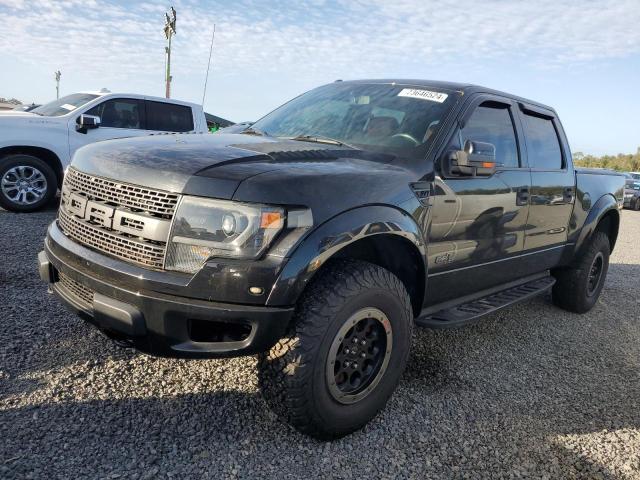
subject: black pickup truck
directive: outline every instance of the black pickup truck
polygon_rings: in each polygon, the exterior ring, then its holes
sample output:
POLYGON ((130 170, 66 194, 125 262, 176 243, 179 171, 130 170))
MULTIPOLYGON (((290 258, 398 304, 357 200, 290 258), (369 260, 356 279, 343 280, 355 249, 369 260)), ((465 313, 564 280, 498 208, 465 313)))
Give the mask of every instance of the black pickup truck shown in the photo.
POLYGON ((361 427, 382 409, 394 390, 408 361, 414 325, 433 328, 460 327, 505 306, 551 290, 554 304, 578 314, 592 309, 601 291, 618 232, 624 185, 623 176, 574 168, 565 134, 555 110, 535 102, 478 86, 416 80, 338 81, 302 94, 237 134, 171 135, 104 141, 79 149, 65 178, 58 218, 51 224, 39 260, 40 275, 63 302, 110 337, 154 355, 203 358, 259 354, 259 385, 270 407, 301 431, 321 439, 337 438, 361 427))

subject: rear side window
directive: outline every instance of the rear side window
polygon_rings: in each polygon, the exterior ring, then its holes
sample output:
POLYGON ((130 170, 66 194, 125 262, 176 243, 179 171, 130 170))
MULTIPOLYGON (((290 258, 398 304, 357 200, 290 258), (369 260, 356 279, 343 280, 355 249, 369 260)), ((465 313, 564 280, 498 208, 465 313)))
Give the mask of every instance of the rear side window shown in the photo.
POLYGON ((148 130, 175 132, 185 132, 194 130, 192 112, 190 107, 174 104, 150 101, 146 101, 147 127, 148 130))
POLYGON ((524 113, 524 126, 527 143, 527 150, 529 163, 532 168, 543 169, 562 169, 562 153, 557 133, 552 120, 524 113))
POLYGON ((461 147, 463 148, 467 140, 489 143, 495 146, 496 152, 496 163, 501 166, 510 167, 518 167, 519 165, 517 144, 516 140, 514 127, 508 106, 500 104, 495 104, 491 102, 480 105, 473 113, 460 133, 461 133, 461 147))

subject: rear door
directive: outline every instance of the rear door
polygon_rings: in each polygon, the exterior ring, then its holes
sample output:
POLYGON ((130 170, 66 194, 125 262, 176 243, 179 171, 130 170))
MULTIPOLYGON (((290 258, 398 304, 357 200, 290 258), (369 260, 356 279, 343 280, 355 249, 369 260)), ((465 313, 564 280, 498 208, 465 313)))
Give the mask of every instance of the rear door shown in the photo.
POLYGON ((145 100, 146 111, 147 129, 152 131, 173 132, 189 132, 194 130, 194 117, 192 109, 188 106, 171 103, 149 100, 145 100))
POLYGON ((432 219, 428 247, 429 277, 429 304, 437 303, 509 281, 522 275, 517 260, 507 261, 521 253, 524 245, 524 233, 528 212, 528 192, 530 185, 530 173, 521 149, 522 140, 516 113, 517 106, 510 99, 491 95, 481 95, 473 98, 459 120, 460 126, 455 128, 446 150, 461 150, 466 140, 490 143, 495 146, 497 169, 491 177, 436 178, 432 219))
POLYGON ((524 251, 532 254, 530 260, 539 271, 556 265, 568 238, 568 229, 575 199, 575 175, 562 128, 554 112, 536 106, 519 103, 519 113, 526 144, 526 153, 531 170, 531 203, 525 236, 524 251))

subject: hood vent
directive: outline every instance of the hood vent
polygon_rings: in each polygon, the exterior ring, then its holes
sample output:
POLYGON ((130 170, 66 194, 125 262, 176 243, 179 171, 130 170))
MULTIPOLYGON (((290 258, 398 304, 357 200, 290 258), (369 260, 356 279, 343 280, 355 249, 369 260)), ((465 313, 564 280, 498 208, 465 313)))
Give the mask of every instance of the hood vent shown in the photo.
POLYGON ((284 142, 270 142, 246 144, 237 144, 230 146, 267 155, 275 161, 290 162, 304 160, 333 160, 347 156, 353 156, 355 152, 353 149, 337 148, 331 145, 321 146, 315 143, 291 141, 284 142))

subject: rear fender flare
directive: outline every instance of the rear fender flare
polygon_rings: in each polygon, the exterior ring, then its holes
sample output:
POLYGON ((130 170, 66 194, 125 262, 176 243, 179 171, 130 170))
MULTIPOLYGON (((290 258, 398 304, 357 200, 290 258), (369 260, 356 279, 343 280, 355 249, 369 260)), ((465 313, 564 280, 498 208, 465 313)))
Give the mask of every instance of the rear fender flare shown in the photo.
POLYGON ((574 258, 578 257, 588 245, 589 241, 596 229, 599 223, 605 215, 612 211, 619 217, 619 214, 617 202, 614 196, 610 194, 606 194, 601 197, 598 200, 590 209, 584 224, 581 230, 576 243, 574 253, 574 258))

